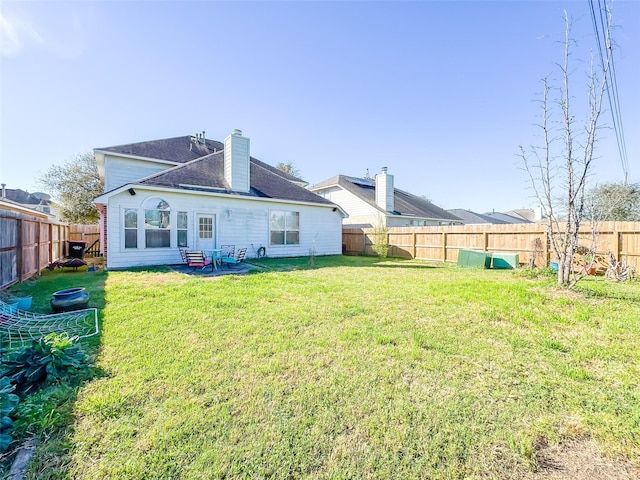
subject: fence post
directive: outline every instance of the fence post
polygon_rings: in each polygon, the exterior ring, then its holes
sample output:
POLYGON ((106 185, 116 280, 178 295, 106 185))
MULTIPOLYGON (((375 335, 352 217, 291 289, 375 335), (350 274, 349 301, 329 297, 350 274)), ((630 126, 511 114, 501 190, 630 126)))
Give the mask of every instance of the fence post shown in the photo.
POLYGON ((416 259, 417 255, 417 233, 414 229, 413 236, 413 259, 416 259))
POLYGON ((16 259, 18 279, 19 283, 23 281, 23 234, 22 230, 23 226, 23 220, 19 218, 17 221, 17 242, 16 259))
POLYGON ((622 256, 622 233, 616 230, 614 230, 614 235, 616 239, 616 251, 615 253, 617 262, 618 261, 620 261, 622 256))
POLYGON ((483 240, 484 246, 483 251, 488 251, 488 243, 489 245, 488 239, 489 233, 485 231, 484 233, 483 231, 483 240))
POLYGON ((36 245, 36 253, 35 257, 36 263, 36 275, 40 275, 41 257, 41 221, 36 222, 36 239, 35 237, 36 245))
POLYGON ((51 264, 53 261, 53 224, 50 223, 48 224, 49 236, 48 258, 48 264, 51 264))
POLYGON ((442 256, 443 260, 441 261, 446 262, 447 260, 447 232, 442 232, 442 256))

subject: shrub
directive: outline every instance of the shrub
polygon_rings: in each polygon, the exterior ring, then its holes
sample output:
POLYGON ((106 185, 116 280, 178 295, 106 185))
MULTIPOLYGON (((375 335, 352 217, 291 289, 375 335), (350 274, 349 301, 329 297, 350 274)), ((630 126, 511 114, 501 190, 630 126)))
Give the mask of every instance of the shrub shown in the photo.
POLYGON ((18 403, 18 396, 12 393, 15 388, 8 377, 2 377, 0 380, 0 453, 7 450, 13 438, 7 433, 13 428, 13 422, 9 415, 15 408, 18 403))
POLYGON ((64 426, 71 416, 72 400, 75 395, 75 389, 71 386, 63 383, 58 385, 52 385, 42 389, 37 392, 22 399, 16 408, 13 415, 15 431, 19 434, 23 434, 27 432, 32 432, 45 431, 64 426))
POLYGON ((374 242, 371 247, 374 252, 381 258, 387 258, 390 247, 388 240, 388 236, 389 228, 379 225, 375 227, 373 234, 374 242))
POLYGON ((78 346, 74 344, 74 340, 66 335, 51 334, 39 340, 33 341, 32 345, 19 350, 8 359, 0 362, 0 376, 7 376, 15 387, 16 393, 26 395, 35 392, 45 384, 58 380, 69 373, 70 369, 79 369, 86 365, 86 357, 84 353, 78 346))

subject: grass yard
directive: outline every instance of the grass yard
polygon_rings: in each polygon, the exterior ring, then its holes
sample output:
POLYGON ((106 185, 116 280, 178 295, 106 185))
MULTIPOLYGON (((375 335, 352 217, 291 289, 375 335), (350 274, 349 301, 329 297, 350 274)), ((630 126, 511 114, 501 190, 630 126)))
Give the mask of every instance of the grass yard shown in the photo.
MULTIPOLYGON (((207 278, 183 275, 164 269, 86 274, 74 277, 93 289, 103 305, 101 342, 97 348, 95 375, 78 390, 66 428, 49 431, 49 441, 36 450, 30 478, 119 479, 306 478, 362 478, 443 479, 466 478, 534 478, 549 460, 545 451, 566 444, 575 446, 574 459, 587 446, 612 467, 634 476, 640 466, 640 284, 607 284, 600 280, 584 281, 577 293, 557 290, 551 278, 532 279, 506 271, 468 270, 411 261, 383 261, 360 257, 317 257, 312 267, 307 259, 263 260, 264 271, 248 275, 207 278)), ((69 286, 72 274, 45 274, 33 294, 42 306, 52 291, 69 286)))

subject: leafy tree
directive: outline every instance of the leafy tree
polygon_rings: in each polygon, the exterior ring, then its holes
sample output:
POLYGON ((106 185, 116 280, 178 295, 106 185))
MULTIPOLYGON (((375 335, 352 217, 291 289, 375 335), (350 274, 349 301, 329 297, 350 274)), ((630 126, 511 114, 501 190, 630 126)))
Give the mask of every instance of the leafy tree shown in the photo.
POLYGON ((281 171, 293 176, 300 178, 301 174, 300 170, 294 165, 292 161, 286 162, 288 163, 281 162, 276 165, 276 168, 281 171))
POLYGON ((640 221, 640 184, 625 184, 621 182, 605 184, 595 187, 590 193, 592 215, 595 219, 605 221, 609 220, 616 221, 640 221))
POLYGON ((73 223, 96 223, 100 216, 92 200, 103 192, 103 187, 100 181, 96 163, 92 153, 87 152, 81 154, 61 165, 53 165, 42 175, 38 182, 43 189, 52 195, 60 216, 63 220, 73 223))

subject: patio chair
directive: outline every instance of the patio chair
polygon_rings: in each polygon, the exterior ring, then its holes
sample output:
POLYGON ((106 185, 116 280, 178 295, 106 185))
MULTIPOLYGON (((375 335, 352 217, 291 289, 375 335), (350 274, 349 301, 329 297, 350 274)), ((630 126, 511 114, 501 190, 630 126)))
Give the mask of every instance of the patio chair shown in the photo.
POLYGON ((193 267, 194 272, 197 267, 201 267, 203 270, 206 266, 211 265, 211 261, 206 256, 203 251, 199 250, 186 250, 187 263, 189 267, 193 267))
POLYGON ((234 257, 235 251, 235 245, 220 245, 220 247, 223 251, 221 256, 224 257, 234 257))
POLYGON ((246 254, 246 248, 243 248, 239 250, 238 254, 235 258, 233 257, 224 257, 221 259, 222 265, 228 264, 226 265, 230 266, 233 265, 237 265, 243 262, 246 254))
POLYGON ((188 263, 188 259, 186 254, 187 250, 186 248, 179 247, 179 250, 182 260, 183 263, 188 263))

